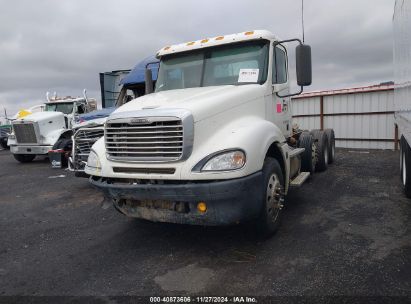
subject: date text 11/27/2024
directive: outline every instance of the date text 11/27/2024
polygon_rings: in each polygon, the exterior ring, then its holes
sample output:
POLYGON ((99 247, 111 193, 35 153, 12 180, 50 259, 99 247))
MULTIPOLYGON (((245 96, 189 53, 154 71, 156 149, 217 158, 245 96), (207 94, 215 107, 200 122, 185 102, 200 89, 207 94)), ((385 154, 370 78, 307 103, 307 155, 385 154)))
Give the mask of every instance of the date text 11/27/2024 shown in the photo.
POLYGON ((174 297, 150 297, 150 303, 258 303, 257 299, 254 297, 245 297, 241 296, 233 297, 212 297, 202 296, 194 297, 184 296, 180 297, 176 296, 174 297))

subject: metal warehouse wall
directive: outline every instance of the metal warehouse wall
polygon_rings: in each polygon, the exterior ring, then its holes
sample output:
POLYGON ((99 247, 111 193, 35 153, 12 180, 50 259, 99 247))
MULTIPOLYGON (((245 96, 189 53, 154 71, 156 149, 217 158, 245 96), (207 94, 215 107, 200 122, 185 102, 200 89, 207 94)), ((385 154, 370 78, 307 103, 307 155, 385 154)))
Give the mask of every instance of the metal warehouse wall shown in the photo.
POLYGON ((394 122, 394 94, 393 85, 379 85, 375 86, 329 91, 306 93, 293 98, 292 107, 294 122, 298 123, 302 129, 319 129, 332 128, 335 130, 336 142, 336 147, 370 149, 397 149, 398 135, 394 122))

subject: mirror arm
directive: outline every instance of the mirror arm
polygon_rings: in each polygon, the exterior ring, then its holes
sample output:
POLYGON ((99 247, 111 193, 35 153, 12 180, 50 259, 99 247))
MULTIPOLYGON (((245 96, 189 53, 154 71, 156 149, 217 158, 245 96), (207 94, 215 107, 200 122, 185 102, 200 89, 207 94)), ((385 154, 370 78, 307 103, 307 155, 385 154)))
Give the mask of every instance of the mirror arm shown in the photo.
POLYGON ((283 98, 293 96, 300 95, 303 91, 303 86, 300 86, 300 91, 295 93, 283 95, 280 95, 279 92, 276 92, 276 96, 280 98, 283 98))
POLYGON ((301 45, 303 44, 301 40, 297 38, 293 38, 295 39, 291 39, 279 41, 274 42, 274 47, 279 44, 288 43, 288 42, 292 42, 296 41, 301 45))

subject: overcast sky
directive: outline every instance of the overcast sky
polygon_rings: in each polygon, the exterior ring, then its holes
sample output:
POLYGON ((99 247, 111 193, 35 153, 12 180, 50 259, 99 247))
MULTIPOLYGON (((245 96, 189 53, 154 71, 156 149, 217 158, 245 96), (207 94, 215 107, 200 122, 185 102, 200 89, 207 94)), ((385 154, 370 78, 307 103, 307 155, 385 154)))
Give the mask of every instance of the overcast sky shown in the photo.
MULTIPOLYGON (((101 99, 98 72, 132 68, 139 61, 166 45, 254 29, 267 29, 283 39, 301 37, 301 0, 210 0, 204 1, 184 0, 120 0, 116 1, 78 0, 63 1, 47 0, 0 0, 0 108, 6 107, 10 115, 20 109, 44 102, 46 91, 57 91, 59 95, 81 95, 83 88, 87 88, 89 97, 101 99)), ((305 0, 305 41, 312 46, 313 60, 313 85, 306 90, 328 89, 373 84, 392 79, 392 20, 394 0, 305 0)))

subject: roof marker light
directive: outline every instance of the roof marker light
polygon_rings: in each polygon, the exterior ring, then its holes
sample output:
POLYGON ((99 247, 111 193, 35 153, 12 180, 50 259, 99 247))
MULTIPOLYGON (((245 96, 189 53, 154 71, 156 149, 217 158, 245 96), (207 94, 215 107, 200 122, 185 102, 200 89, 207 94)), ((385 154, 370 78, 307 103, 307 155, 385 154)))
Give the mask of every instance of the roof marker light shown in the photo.
POLYGON ((243 34, 245 35, 253 35, 254 33, 254 31, 248 31, 243 34))
POLYGON ((214 39, 216 40, 223 40, 224 38, 224 36, 219 36, 214 39))
POLYGON ((187 46, 190 46, 195 44, 195 41, 191 41, 193 42, 189 42, 185 45, 187 46))
POLYGON ((163 48, 165 49, 163 50, 168 50, 172 47, 168 46, 163 48))
POLYGON ((208 39, 205 39, 201 40, 201 43, 206 43, 210 40, 208 39))

